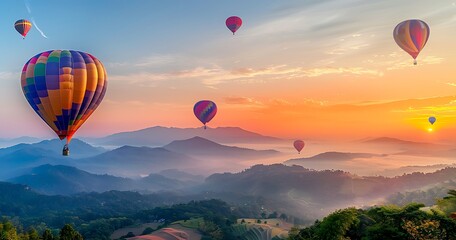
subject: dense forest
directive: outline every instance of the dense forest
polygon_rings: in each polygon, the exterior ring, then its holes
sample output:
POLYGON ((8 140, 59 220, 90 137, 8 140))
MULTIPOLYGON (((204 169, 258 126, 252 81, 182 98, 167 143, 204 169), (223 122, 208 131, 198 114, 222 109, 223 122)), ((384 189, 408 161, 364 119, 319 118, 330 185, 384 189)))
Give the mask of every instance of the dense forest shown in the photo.
POLYGON ((434 207, 426 208, 424 204, 416 203, 411 203, 403 207, 399 207, 394 205, 381 206, 377 206, 367 209, 348 208, 336 211, 319 221, 317 220, 313 225, 300 230, 296 228, 290 231, 289 240, 344 240, 342 239, 362 240, 366 239, 373 240, 395 239, 400 240, 406 239, 415 240, 452 240, 456 239, 456 190, 451 190, 445 198, 439 199, 434 207))

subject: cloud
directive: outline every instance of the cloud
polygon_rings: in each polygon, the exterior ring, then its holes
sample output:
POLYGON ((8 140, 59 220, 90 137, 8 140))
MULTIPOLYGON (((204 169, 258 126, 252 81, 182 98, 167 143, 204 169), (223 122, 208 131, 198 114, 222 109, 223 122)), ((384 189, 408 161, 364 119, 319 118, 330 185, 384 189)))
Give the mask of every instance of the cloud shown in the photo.
POLYGON ((253 99, 255 98, 245 97, 227 97, 223 100, 225 100, 225 103, 229 104, 238 105, 252 105, 263 106, 264 104, 260 101, 253 99))
POLYGON ((319 77, 325 75, 335 74, 350 75, 366 75, 379 77, 383 76, 383 72, 377 70, 358 67, 315 68, 307 69, 300 67, 290 67, 286 65, 279 65, 260 68, 239 68, 231 70, 226 70, 219 66, 207 67, 199 67, 191 69, 164 73, 153 73, 145 72, 123 75, 112 75, 109 80, 118 81, 124 81, 132 84, 141 83, 149 83, 164 81, 170 81, 182 79, 187 80, 198 80, 207 86, 211 86, 232 81, 243 83, 259 83, 279 79, 310 78, 319 77))
POLYGON ((35 21, 33 17, 31 19, 33 24, 38 31, 41 35, 43 37, 47 39, 48 38, 45 33, 41 30, 35 21))
MULTIPOLYGON (((388 69, 386 70, 395 70, 414 67, 416 66, 412 64, 413 60, 409 57, 408 60, 394 60, 386 62, 384 63, 390 66, 386 68, 388 69)), ((427 56, 425 57, 420 59, 420 58, 417 59, 418 65, 432 65, 439 64, 443 62, 444 62, 444 58, 440 57, 432 56, 427 56)))
POLYGON ((323 75, 334 74, 343 74, 362 75, 367 75, 376 76, 380 77, 383 76, 383 72, 376 70, 363 68, 361 67, 352 67, 348 68, 340 67, 338 68, 316 68, 304 71, 305 72, 305 76, 310 77, 318 77, 323 75))
POLYGON ((154 55, 142 60, 139 62, 134 64, 135 67, 142 67, 159 66, 175 62, 177 58, 176 56, 170 55, 154 55))
POLYGON ((456 87, 456 83, 447 83, 447 85, 451 86, 456 87))
POLYGON ((19 77, 21 73, 5 72, 0 72, 0 80, 9 80, 18 78, 18 75, 19 77))

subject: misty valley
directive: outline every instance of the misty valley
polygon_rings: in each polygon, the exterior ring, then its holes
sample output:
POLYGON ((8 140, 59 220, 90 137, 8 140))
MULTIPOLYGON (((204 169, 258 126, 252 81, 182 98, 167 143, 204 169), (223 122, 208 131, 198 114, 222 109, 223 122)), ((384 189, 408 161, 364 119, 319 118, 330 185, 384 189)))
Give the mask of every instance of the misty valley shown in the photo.
POLYGON ((18 139, 2 139, 4 146, 0 149, 1 211, 5 224, 12 222, 19 226, 16 233, 26 236, 29 228, 41 233, 47 228, 57 237, 66 223, 85 239, 148 239, 140 236, 160 236, 165 239, 184 237, 184 239, 304 239, 333 239, 323 235, 330 221, 347 218, 339 234, 379 239, 387 235, 378 229, 385 217, 378 215, 390 212, 403 218, 409 214, 423 215, 418 222, 411 218, 385 228, 395 228, 400 237, 407 236, 414 228, 427 227, 426 231, 436 231, 446 239, 453 239, 456 224, 450 217, 456 210, 456 195, 449 194, 456 186, 456 167, 452 163, 455 150, 451 146, 407 141, 391 138, 365 139, 343 146, 347 151, 331 151, 330 146, 324 151, 314 155, 306 153, 299 155, 290 150, 289 140, 265 136, 238 128, 224 128, 192 129, 153 127, 138 131, 115 134, 102 138, 73 139, 70 157, 60 157, 61 141, 21 138, 25 143, 17 143, 18 139), (409 165, 408 159, 437 159, 433 165, 409 165), (385 165, 381 170, 378 163, 389 159, 404 159, 397 165, 385 165), (431 224, 445 224, 445 229, 440 225, 433 230, 431 224), (367 174, 366 168, 379 170, 367 174))

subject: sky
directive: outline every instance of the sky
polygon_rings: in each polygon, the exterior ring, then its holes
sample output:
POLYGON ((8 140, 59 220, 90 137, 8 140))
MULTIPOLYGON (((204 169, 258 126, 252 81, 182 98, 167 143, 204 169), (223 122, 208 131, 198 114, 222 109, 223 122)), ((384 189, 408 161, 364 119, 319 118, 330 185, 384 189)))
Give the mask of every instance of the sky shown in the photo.
POLYGON ((456 39, 456 1, 402 0, 367 1, 363 0, 237 0, 231 1, 189 0, 81 0, 77 1, 63 0, 36 1, 6 0, 0 2, 0 91, 0 138, 30 136, 51 138, 55 135, 27 104, 20 88, 20 72, 26 61, 37 53, 52 49, 69 49, 87 52, 97 57, 106 67, 109 85, 103 102, 75 136, 104 136, 108 134, 139 129, 157 125, 171 127, 201 127, 192 111, 194 103, 202 99, 210 99, 217 103, 218 113, 208 126, 236 126, 263 134, 286 138, 346 140, 370 137, 388 136, 414 140, 437 141, 453 141, 456 133, 456 64, 454 43, 456 39), (418 65, 414 67, 412 58, 398 47, 392 38, 392 31, 399 22, 409 19, 421 19, 430 26, 431 33, 427 44, 418 57, 418 65), (33 19, 47 39, 36 28, 32 29, 25 40, 14 30, 13 23, 20 18, 33 19), (225 19, 233 14, 243 18, 243 24, 234 37, 225 25, 225 19), (438 119, 432 127, 426 120, 431 115, 438 119))

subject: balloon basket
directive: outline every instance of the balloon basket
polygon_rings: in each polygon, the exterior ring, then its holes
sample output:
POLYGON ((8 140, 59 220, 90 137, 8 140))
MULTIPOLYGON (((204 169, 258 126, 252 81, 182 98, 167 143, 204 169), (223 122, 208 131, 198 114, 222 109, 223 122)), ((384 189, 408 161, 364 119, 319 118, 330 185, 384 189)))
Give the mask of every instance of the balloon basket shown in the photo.
POLYGON ((69 149, 67 144, 65 144, 62 151, 62 155, 65 156, 69 156, 69 149))

